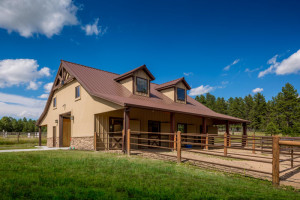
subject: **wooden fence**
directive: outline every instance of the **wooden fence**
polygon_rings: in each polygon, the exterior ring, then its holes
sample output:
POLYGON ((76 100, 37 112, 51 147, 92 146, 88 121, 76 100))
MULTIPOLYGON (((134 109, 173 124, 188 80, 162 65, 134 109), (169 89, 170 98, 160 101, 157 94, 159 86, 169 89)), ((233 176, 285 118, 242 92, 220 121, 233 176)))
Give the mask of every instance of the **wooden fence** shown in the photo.
MULTIPOLYGON (((280 179, 280 175, 284 175, 287 171, 295 169, 299 167, 299 165, 295 166, 294 163, 299 164, 298 158, 300 158, 300 137, 257 136, 226 135, 215 134, 183 133, 179 131, 175 133, 161 133, 134 131, 127 130, 126 139, 126 148, 126 152, 129 156, 134 150, 152 152, 164 156, 163 152, 172 152, 177 151, 175 156, 178 163, 184 162, 182 160, 199 161, 204 162, 213 166, 220 166, 226 168, 234 169, 242 171, 246 171, 272 176, 272 181, 275 186, 279 185, 280 179), (247 161, 254 163, 259 163, 269 167, 272 170, 264 170, 247 168, 214 162, 205 161, 192 157, 188 157, 185 152, 191 153, 197 155, 203 155, 247 161), (280 171, 280 164, 284 165, 284 170, 280 171), (290 166, 287 166, 287 162, 290 162, 290 166), (280 161, 280 154, 282 158, 280 161)), ((119 135, 121 140, 124 133, 119 135)), ((118 149, 123 149, 120 145, 118 149)), ((113 143, 114 139, 109 140, 113 143)))

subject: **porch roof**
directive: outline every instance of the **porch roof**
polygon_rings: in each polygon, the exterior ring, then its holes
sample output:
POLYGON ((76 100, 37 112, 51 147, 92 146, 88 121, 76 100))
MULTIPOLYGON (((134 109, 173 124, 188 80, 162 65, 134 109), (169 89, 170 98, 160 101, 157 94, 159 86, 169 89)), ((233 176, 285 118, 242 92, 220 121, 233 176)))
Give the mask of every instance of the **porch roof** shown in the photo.
MULTIPOLYGON (((215 112, 189 96, 187 96, 187 103, 185 104, 175 102, 157 90, 160 85, 154 83, 150 83, 150 97, 141 96, 132 94, 129 90, 115 80, 117 78, 121 75, 97 69, 74 63, 62 60, 61 64, 71 75, 75 77, 80 84, 86 89, 89 94, 96 97, 101 98, 125 107, 128 106, 167 111, 178 113, 182 113, 196 115, 204 117, 214 118, 224 120, 228 120, 232 122, 239 123, 249 123, 249 121, 242 119, 222 114, 215 112)), ((38 125, 45 115, 47 111, 51 101, 53 94, 53 89, 52 89, 44 111, 37 123, 38 125)))

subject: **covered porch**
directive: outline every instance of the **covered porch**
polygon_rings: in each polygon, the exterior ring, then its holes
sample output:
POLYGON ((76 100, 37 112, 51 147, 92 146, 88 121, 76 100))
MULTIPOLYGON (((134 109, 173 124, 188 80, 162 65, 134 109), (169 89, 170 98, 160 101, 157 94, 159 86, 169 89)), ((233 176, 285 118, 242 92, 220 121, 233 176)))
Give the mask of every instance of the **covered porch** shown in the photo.
MULTIPOLYGON (((103 113, 95 115, 95 130, 94 143, 95 150, 119 150, 126 151, 126 139, 129 129, 131 134, 131 142, 130 147, 134 149, 152 148, 156 146, 168 150, 173 150, 175 145, 177 131, 181 131, 183 142, 184 140, 187 144, 191 139, 190 135, 193 135, 193 142, 204 144, 196 147, 205 149, 205 143, 214 144, 214 139, 213 137, 207 141, 205 134, 214 135, 218 135, 218 129, 217 125, 225 125, 226 132, 229 136, 229 129, 231 124, 238 124, 242 122, 231 121, 219 118, 214 118, 207 116, 200 116, 183 113, 134 107, 125 107, 127 108, 109 112, 103 113)), ((242 123, 243 127, 243 136, 247 135, 247 123, 242 123)))

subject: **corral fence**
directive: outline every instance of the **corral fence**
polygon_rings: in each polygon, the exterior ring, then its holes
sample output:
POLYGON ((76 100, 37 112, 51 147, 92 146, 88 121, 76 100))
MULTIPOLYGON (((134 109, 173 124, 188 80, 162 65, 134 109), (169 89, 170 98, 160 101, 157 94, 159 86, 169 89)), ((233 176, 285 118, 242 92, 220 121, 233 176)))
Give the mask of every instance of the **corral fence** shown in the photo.
POLYGON ((150 132, 134 131, 128 130, 126 135, 124 131, 116 132, 112 132, 97 136, 95 142, 95 146, 97 146, 97 150, 122 150, 130 155, 136 152, 143 152, 156 154, 156 158, 160 158, 168 156, 179 163, 188 161, 201 162, 211 167, 217 166, 217 169, 230 169, 230 172, 235 172, 234 170, 241 172, 246 172, 258 174, 257 178, 270 176, 274 186, 278 186, 281 180, 286 180, 294 174, 298 172, 300 160, 300 137, 257 136, 234 135, 226 134, 226 131, 223 135, 219 134, 180 133, 180 131, 173 133, 150 132), (222 163, 214 159, 210 160, 205 158, 215 158, 239 161, 249 161, 245 163, 240 162, 234 165, 228 164, 229 162, 222 163), (126 143, 126 148, 122 146, 126 143), (251 167, 254 166, 258 165, 258 167, 251 167), (200 157, 196 155, 203 155, 200 157))
MULTIPOLYGON (((0 132, 0 139, 2 143, 7 143, 5 142, 13 143, 17 143, 32 142, 32 143, 36 142, 38 143, 39 136, 39 132, 10 132, 2 131, 4 132, 0 132)), ((47 137, 47 133, 45 132, 43 132, 41 133, 42 139, 45 139, 47 137)))

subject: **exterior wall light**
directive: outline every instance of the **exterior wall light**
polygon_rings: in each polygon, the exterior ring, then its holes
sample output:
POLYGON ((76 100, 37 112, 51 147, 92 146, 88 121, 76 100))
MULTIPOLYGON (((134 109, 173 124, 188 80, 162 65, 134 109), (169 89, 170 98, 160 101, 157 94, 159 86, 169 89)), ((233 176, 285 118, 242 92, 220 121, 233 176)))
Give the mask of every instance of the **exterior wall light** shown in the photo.
POLYGON ((58 120, 55 120, 55 123, 58 123, 58 120))
POLYGON ((74 120, 74 116, 71 116, 70 118, 73 122, 74 120))

